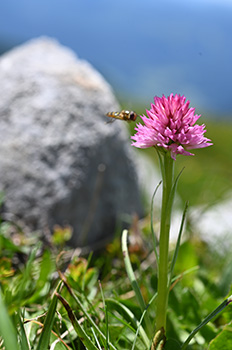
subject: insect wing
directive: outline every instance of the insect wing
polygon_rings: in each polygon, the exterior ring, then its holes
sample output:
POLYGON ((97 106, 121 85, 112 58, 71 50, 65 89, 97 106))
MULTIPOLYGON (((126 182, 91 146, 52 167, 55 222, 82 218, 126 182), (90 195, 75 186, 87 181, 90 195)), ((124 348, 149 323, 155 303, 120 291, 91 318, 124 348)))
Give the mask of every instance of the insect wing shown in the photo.
POLYGON ((110 112, 105 115, 111 118, 118 119, 122 119, 121 112, 110 112))

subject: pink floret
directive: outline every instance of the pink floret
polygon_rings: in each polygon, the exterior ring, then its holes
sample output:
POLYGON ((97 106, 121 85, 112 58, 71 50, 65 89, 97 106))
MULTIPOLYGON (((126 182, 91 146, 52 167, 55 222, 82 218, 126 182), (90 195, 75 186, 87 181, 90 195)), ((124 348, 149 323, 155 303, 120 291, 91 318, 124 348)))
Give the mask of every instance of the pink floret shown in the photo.
POLYGON ((155 104, 151 104, 151 109, 146 111, 148 116, 143 115, 141 118, 145 125, 138 123, 134 129, 138 132, 130 138, 135 141, 131 144, 138 148, 161 147, 165 150, 171 152, 171 156, 174 160, 178 154, 187 155, 195 155, 186 150, 208 147, 208 146, 212 145, 211 139, 204 137, 205 129, 205 125, 194 125, 196 121, 200 118, 200 115, 195 115, 195 108, 189 108, 190 101, 186 101, 185 96, 175 95, 172 94, 166 98, 164 95, 160 98, 155 96, 154 100, 155 104))

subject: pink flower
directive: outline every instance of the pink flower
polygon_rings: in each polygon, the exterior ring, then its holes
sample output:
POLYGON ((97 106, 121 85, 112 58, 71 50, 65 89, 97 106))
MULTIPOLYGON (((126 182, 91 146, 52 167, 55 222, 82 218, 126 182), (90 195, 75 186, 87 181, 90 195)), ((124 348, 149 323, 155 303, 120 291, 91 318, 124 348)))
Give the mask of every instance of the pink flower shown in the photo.
POLYGON ((190 101, 185 102, 185 96, 175 95, 172 94, 166 98, 164 95, 160 98, 155 96, 154 100, 155 104, 151 104, 151 109, 146 111, 148 116, 143 115, 141 118, 145 125, 140 123, 136 125, 135 129, 137 133, 131 137, 134 141, 132 145, 139 148, 158 147, 162 147, 163 149, 171 152, 171 157, 175 160, 177 154, 190 155, 195 155, 187 151, 187 150, 206 147, 212 145, 211 140, 205 137, 204 138, 205 129, 205 125, 194 125, 196 121, 200 118, 200 115, 194 115, 195 111, 195 108, 189 108, 190 101))

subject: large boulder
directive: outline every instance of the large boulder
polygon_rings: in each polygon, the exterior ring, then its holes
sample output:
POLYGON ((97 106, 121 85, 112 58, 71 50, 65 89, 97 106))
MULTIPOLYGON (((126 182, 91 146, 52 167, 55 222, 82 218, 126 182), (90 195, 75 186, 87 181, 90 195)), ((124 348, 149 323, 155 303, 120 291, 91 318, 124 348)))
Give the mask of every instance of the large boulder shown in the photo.
POLYGON ((70 225, 73 229, 72 245, 93 244, 112 237, 116 227, 122 223, 125 216, 135 213, 141 215, 141 206, 136 174, 133 160, 134 154, 131 148, 125 123, 120 121, 109 123, 105 113, 119 108, 110 86, 103 78, 88 62, 78 59, 72 51, 49 38, 40 38, 29 42, 1 56, 0 61, 0 133, 1 137, 0 156, 0 190, 5 193, 4 213, 12 213, 14 221, 20 221, 32 230, 52 229, 54 225, 70 225))

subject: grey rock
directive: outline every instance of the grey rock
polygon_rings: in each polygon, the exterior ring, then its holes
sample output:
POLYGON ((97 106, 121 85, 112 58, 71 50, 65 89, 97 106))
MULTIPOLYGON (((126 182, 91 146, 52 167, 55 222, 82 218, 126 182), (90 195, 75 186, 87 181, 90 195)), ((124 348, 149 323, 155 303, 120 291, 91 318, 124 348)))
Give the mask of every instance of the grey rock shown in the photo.
POLYGON ((32 230, 52 229, 54 225, 71 225, 74 233, 70 243, 74 246, 99 242, 112 236, 118 224, 122 223, 124 215, 136 213, 140 215, 142 211, 136 173, 133 160, 134 155, 129 139, 125 123, 120 121, 109 123, 105 113, 119 108, 110 86, 103 78, 88 62, 78 59, 72 51, 49 38, 39 38, 22 45, 0 57, 0 88, 2 92, 0 102, 0 128, 1 140, 0 163, 0 191, 5 192, 4 212, 13 214, 14 220, 21 222, 32 230))

